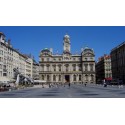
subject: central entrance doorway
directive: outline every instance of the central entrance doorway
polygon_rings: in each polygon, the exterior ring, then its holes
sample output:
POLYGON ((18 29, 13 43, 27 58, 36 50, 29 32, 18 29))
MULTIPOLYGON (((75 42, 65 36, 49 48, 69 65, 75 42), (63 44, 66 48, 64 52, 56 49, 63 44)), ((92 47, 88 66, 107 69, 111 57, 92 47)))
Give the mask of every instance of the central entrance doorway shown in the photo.
POLYGON ((70 75, 65 75, 65 82, 68 83, 70 82, 70 75))

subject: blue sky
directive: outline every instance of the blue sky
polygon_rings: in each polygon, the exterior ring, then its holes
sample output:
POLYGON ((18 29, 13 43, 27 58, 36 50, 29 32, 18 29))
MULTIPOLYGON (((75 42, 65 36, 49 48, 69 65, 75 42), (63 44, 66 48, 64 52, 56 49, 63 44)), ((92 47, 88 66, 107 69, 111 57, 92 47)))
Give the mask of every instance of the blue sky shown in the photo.
POLYGON ((102 56, 105 54, 109 54, 112 48, 116 47, 116 46, 125 41, 125 27, 115 26, 68 26, 14 26, 0 26, 0 32, 3 32, 6 36, 7 39, 11 38, 11 42, 13 46, 13 47, 20 50, 20 52, 28 54, 30 53, 35 56, 36 61, 39 61, 39 57, 40 51, 44 48, 53 48, 54 53, 58 52, 59 53, 61 54, 63 51, 63 37, 67 32, 70 36, 71 44, 71 51, 73 54, 77 52, 78 53, 80 53, 82 48, 86 46, 87 46, 94 49, 97 61, 98 57, 102 56))

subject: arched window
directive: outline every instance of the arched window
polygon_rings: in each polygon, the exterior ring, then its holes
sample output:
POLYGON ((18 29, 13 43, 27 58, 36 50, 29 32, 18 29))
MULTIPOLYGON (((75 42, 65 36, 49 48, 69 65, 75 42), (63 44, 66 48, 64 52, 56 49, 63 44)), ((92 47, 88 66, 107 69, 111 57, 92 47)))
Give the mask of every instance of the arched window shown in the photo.
POLYGON ((49 71, 50 67, 50 65, 47 65, 47 71, 49 71))
POLYGON ((56 71, 56 65, 53 65, 53 71, 56 71))
POLYGON ((47 81, 51 80, 50 79, 50 76, 48 74, 47 76, 47 81))
POLYGON ((58 66, 59 70, 60 72, 61 70, 61 65, 58 66))
POLYGON ((56 77, 57 76, 53 75, 53 81, 56 81, 56 77))
POLYGON ((80 72, 82 69, 82 65, 80 64, 78 66, 80 72))
POLYGON ((76 81, 76 75, 73 76, 73 81, 76 81))
POLYGON ((59 75, 59 81, 61 81, 61 75, 59 75))
POLYGON ((73 64, 73 71, 76 71, 76 64, 73 64))
POLYGON ((66 67, 66 71, 69 71, 69 65, 65 65, 66 67))
POLYGON ((85 66, 85 71, 88 71, 88 64, 83 65, 85 66))
POLYGON ((81 75, 79 75, 79 81, 81 81, 81 75))
POLYGON ((44 75, 42 75, 42 80, 44 80, 44 75))

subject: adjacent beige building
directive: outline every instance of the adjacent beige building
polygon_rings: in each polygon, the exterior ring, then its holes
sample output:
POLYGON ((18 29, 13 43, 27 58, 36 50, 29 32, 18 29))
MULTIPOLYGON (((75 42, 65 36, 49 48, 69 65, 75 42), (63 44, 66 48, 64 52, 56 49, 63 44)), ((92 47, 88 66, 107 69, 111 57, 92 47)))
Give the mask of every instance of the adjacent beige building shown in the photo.
POLYGON ((99 58, 97 63, 96 64, 96 75, 97 81, 104 80, 104 79, 109 80, 113 79, 112 78, 112 74, 111 63, 111 56, 110 55, 106 55, 105 53, 105 55, 99 58))
POLYGON ((73 83, 95 83, 96 79, 95 78, 95 55, 93 50, 87 47, 82 50, 81 54, 71 54, 71 46, 70 37, 69 35, 65 35, 63 39, 63 53, 61 54, 53 54, 52 49, 48 49, 46 48, 41 51, 39 58, 39 71, 40 69, 39 76, 40 80, 53 83, 64 83, 68 82, 73 83))
POLYGON ((32 76, 34 80, 38 80, 39 78, 39 65, 34 59, 33 64, 33 71, 32 69, 33 73, 33 76, 32 76))
POLYGON ((17 50, 13 48, 10 42, 10 40, 6 41, 6 37, 5 37, 4 33, 0 32, 0 80, 4 79, 5 80, 13 79, 14 75, 13 69, 16 68, 18 69, 21 74, 27 77, 34 78, 33 76, 35 76, 37 73, 37 79, 39 74, 38 69, 39 67, 37 63, 34 63, 34 59, 25 55, 21 53, 17 50), (34 66, 38 68, 33 69, 34 65, 36 65, 34 66), (32 70, 37 70, 36 72, 32 70), (35 72, 35 75, 34 74, 35 72))

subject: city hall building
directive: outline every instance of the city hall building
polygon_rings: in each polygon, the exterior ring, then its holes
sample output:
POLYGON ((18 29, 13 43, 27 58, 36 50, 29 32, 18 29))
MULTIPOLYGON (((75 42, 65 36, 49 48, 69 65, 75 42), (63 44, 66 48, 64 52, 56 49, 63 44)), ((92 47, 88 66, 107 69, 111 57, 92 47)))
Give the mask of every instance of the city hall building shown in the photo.
POLYGON ((86 47, 82 50, 81 54, 71 54, 71 46, 70 37, 69 35, 65 35, 63 39, 63 53, 61 54, 53 54, 52 49, 46 49, 48 48, 43 49, 40 53, 39 60, 40 71, 39 72, 39 79, 48 83, 66 83, 70 82, 71 83, 95 83, 95 55, 93 49, 86 47))

